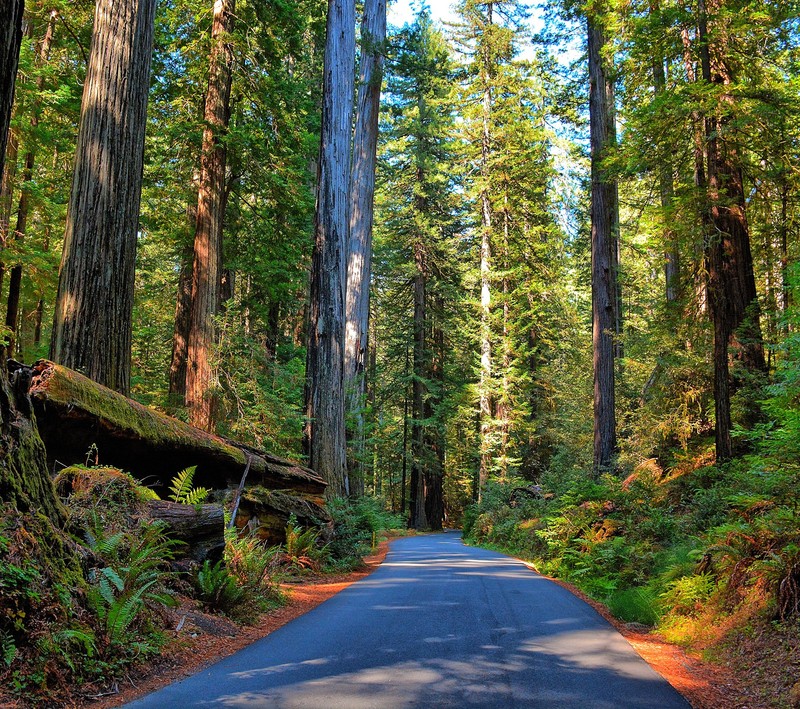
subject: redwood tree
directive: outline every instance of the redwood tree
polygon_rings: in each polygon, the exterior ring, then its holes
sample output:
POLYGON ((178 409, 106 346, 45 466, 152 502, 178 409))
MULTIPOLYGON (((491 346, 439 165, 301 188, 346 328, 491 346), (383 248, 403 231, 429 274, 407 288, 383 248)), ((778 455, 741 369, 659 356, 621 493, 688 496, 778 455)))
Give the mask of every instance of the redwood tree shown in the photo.
POLYGON ((146 114, 154 25, 155 0, 98 0, 82 101, 80 122, 55 311, 51 356, 56 362, 84 372, 95 381, 127 394, 130 380, 131 323, 146 114))
POLYGON ((371 272, 373 213, 374 201, 376 156, 384 45, 386 32, 386 0, 367 0, 364 5, 361 34, 361 59, 352 161, 350 226, 346 294, 346 321, 344 373, 348 417, 354 422, 351 438, 353 454, 348 460, 351 492, 363 492, 363 473, 360 459, 363 455, 363 399, 365 391, 365 364, 369 319, 369 295, 371 272))
POLYGON ((228 127, 231 84, 231 67, 232 57, 229 39, 235 10, 235 0, 215 0, 212 30, 212 49, 209 68, 209 80, 205 103, 205 127, 203 137, 196 219, 191 296, 191 322, 187 343, 186 398, 190 422, 200 428, 211 430, 213 426, 213 397, 209 392, 212 376, 209 354, 214 341, 214 316, 219 312, 223 225, 225 206, 225 185, 226 151, 223 139, 228 127))
MULTIPOLYGON (((14 239, 19 242, 23 241, 26 233, 30 209, 31 191, 36 153, 34 147, 30 147, 26 150, 25 165, 23 175, 23 182, 17 210, 17 218, 14 239)), ((22 264, 18 263, 11 269, 7 304, 6 321, 10 339, 7 349, 9 356, 14 356, 22 279, 22 264)), ((58 11, 51 10, 45 34, 39 46, 38 58, 41 65, 48 61, 53 38, 58 11)), ((32 108, 32 114, 30 120, 31 127, 35 128, 39 121, 40 101, 36 100, 32 108)), ((36 84, 37 89, 40 93, 44 86, 44 75, 37 77, 36 84)))
POLYGON ((594 474, 612 467, 617 448, 615 406, 615 336, 618 326, 618 201, 617 184, 602 162, 616 142, 614 103, 614 86, 605 55, 606 39, 601 13, 588 15, 588 51, 590 90, 589 100, 591 163, 591 230, 594 395, 594 474))
POLYGON ((315 241, 312 259, 307 353, 305 406, 307 419, 304 441, 310 464, 328 483, 327 494, 335 497, 349 494, 346 461, 344 382, 345 295, 349 217, 349 185, 355 63, 355 0, 329 0, 324 65, 322 117, 317 200, 314 227, 315 241))
MULTIPOLYGON (((705 0, 700 0, 698 35, 703 83, 717 89, 719 110, 705 115, 706 163, 705 175, 699 175, 700 187, 706 190, 706 206, 704 217, 706 232, 705 255, 709 309, 714 329, 714 378, 716 455, 718 461, 728 460, 734 455, 731 437, 732 424, 730 398, 733 389, 742 382, 731 380, 729 362, 730 350, 747 373, 752 376, 767 373, 760 324, 760 313, 753 267, 742 168, 733 128, 735 116, 734 99, 728 88, 734 81, 732 62, 728 61, 732 39, 722 27, 716 27, 716 32, 709 32, 709 9, 719 10, 717 1, 712 0, 714 8, 707 8, 705 0)), ((753 417, 754 405, 748 413, 753 417)))

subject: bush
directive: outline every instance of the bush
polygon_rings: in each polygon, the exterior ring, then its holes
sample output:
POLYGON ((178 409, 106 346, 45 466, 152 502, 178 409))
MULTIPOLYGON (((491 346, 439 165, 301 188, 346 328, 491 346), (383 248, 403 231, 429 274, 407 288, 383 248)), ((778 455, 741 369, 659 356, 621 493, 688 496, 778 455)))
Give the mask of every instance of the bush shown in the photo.
POLYGON ((401 516, 386 511, 382 500, 375 497, 363 497, 353 500, 340 498, 327 502, 327 508, 333 519, 334 529, 332 537, 327 547, 332 565, 341 568, 356 567, 361 564, 362 557, 368 554, 374 547, 381 532, 405 528, 405 522, 401 516))
POLYGON ((198 569, 195 579, 198 597, 208 609, 234 615, 245 596, 245 590, 237 584, 237 579, 232 575, 225 564, 224 560, 218 560, 213 566, 209 560, 205 560, 202 566, 198 569))

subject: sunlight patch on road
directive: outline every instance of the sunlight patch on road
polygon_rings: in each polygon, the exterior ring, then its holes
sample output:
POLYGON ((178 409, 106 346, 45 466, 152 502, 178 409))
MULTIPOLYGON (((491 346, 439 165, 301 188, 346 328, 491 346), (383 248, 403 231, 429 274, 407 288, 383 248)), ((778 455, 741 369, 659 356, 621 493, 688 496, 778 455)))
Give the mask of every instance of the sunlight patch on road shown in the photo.
POLYGON ((542 637, 522 642, 519 647, 522 652, 541 654, 563 658, 563 662, 574 668, 589 670, 610 670, 619 675, 635 679, 650 679, 653 672, 636 654, 630 652, 630 648, 626 641, 612 629, 599 629, 560 633, 554 636, 542 637))

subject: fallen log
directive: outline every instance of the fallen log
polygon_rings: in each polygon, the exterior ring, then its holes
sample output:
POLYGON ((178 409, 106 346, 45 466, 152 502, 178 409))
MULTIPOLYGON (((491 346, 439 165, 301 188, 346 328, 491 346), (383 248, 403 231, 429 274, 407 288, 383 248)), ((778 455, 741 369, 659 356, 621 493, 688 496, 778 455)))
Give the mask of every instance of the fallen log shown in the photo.
MULTIPOLYGON (((220 491, 235 490, 244 477, 248 486, 277 493, 270 499, 262 498, 257 514, 251 505, 246 509, 239 508, 234 524, 241 529, 254 525, 253 518, 263 519, 266 526, 258 534, 272 543, 282 543, 287 520, 292 513, 303 526, 318 525, 324 528, 331 520, 323 505, 326 483, 314 471, 256 448, 210 434, 145 406, 103 386, 74 371, 41 359, 30 367, 14 364, 19 381, 29 382, 28 388, 50 468, 54 471, 75 463, 110 466, 127 471, 162 497, 167 497, 169 484, 178 472, 190 466, 197 466, 192 484, 220 491), (87 460, 87 452, 91 449, 91 460, 87 460), (247 476, 242 473, 249 464, 247 476)), ((173 513, 172 503, 160 503, 153 508, 170 517, 179 530, 182 525, 202 525, 202 519, 192 515, 193 506, 173 513)), ((193 541, 201 554, 217 547, 220 540, 206 542, 199 538, 193 541)), ((198 536, 199 527, 190 536, 198 536)))
POLYGON ((150 519, 162 522, 165 526, 165 532, 171 538, 184 542, 185 546, 178 550, 177 557, 190 559, 200 563, 206 560, 216 561, 221 558, 225 547, 224 532, 224 514, 222 505, 214 504, 190 505, 164 500, 148 501, 146 511, 150 519))
POLYGON ((235 487, 241 479, 249 454, 252 460, 247 483, 273 489, 286 489, 321 504, 326 484, 322 478, 310 469, 255 448, 228 440, 193 427, 186 423, 149 408, 101 385, 74 371, 45 360, 39 360, 31 367, 29 391, 51 469, 75 463, 86 463, 87 451, 95 445, 99 462, 128 470, 152 484, 158 492, 163 491, 176 473, 190 465, 197 465, 194 484, 217 489, 235 487))
POLYGON ((324 537, 328 537, 332 532, 332 525, 326 511, 312 501, 294 496, 281 491, 269 490, 259 486, 245 489, 241 495, 236 525, 241 532, 253 532, 269 544, 277 544, 285 541, 285 531, 290 517, 294 517, 298 525, 306 529, 312 526, 319 527, 324 537))

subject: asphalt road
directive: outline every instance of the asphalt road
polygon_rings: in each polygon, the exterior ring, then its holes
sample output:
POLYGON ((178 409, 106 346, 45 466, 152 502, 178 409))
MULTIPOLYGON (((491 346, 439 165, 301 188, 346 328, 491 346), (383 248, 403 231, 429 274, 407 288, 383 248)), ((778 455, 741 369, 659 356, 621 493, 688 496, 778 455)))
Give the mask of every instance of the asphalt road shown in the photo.
POLYGON ((561 587, 539 576, 518 561, 490 551, 464 546, 456 533, 397 539, 380 568, 310 612, 206 670, 127 705, 132 708, 203 707, 345 709, 382 709, 495 707, 595 709, 648 708, 657 709, 688 709, 690 705, 639 657, 624 638, 594 610, 561 587))

